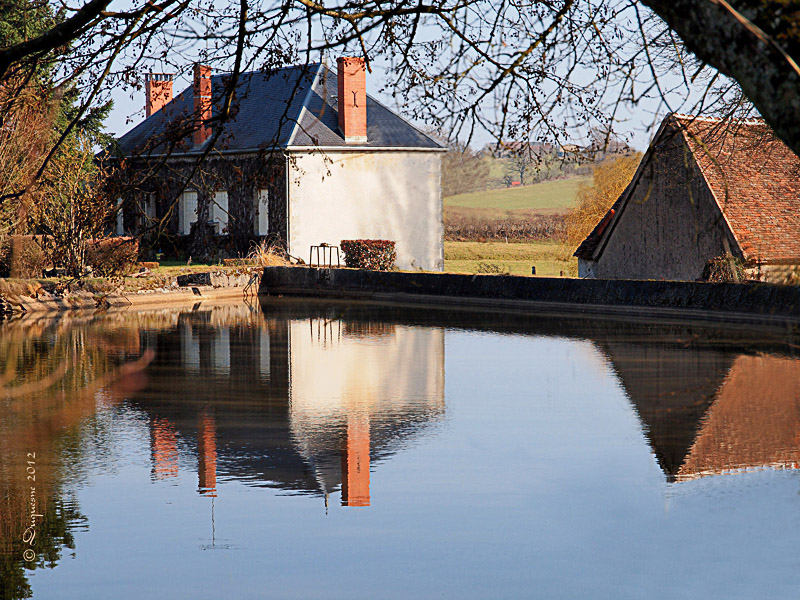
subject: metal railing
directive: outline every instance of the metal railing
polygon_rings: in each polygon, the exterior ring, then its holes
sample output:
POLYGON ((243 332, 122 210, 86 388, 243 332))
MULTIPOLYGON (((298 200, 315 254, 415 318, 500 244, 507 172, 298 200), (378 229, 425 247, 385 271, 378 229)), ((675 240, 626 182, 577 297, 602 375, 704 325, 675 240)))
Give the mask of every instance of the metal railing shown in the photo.
POLYGON ((338 246, 332 245, 326 243, 322 243, 318 245, 313 245, 310 247, 309 262, 309 266, 326 266, 329 268, 333 268, 332 260, 334 251, 335 251, 337 260, 336 268, 340 267, 340 251, 338 246), (313 260, 316 252, 316 264, 313 260))

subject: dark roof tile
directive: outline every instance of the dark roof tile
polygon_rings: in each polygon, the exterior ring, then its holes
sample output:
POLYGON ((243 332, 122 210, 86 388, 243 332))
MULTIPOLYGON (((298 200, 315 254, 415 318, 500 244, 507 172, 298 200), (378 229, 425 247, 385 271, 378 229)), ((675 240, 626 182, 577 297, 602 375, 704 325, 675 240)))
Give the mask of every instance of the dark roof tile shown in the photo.
MULTIPOLYGON (((336 74, 324 65, 314 64, 306 67, 288 67, 272 73, 252 72, 242 74, 236 90, 235 116, 226 123, 217 143, 217 150, 238 151, 256 151, 261 149, 312 146, 334 147, 347 145, 338 129, 336 74)), ((193 107, 193 91, 190 85, 170 103, 120 138, 119 145, 123 155, 199 152, 204 147, 193 148, 189 121, 193 107)), ((368 95, 367 100, 367 142, 359 145, 378 148, 405 147, 439 149, 440 145, 368 95)), ((211 88, 216 91, 222 89, 224 75, 214 75, 211 88)), ((221 98, 215 98, 215 115, 221 104, 221 98)))

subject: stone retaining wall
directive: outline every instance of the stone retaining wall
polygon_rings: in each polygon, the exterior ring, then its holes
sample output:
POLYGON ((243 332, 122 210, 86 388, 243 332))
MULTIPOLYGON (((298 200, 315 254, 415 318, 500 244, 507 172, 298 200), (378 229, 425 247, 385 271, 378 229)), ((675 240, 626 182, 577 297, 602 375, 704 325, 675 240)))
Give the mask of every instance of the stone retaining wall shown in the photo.
POLYGON ((538 308, 567 312, 603 312, 613 314, 633 314, 655 316, 669 315, 685 318, 737 320, 789 319, 800 320, 800 286, 782 286, 767 284, 738 284, 662 281, 605 280, 396 272, 300 267, 265 267, 259 294, 352 298, 393 301, 538 308))

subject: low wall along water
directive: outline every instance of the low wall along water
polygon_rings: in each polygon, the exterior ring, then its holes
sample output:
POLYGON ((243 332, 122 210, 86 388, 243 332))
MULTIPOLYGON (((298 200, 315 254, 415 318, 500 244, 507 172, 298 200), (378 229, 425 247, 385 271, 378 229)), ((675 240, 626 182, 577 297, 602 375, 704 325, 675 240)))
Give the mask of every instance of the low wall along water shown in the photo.
POLYGON ((548 309, 562 312, 599 312, 611 314, 633 314, 647 316, 672 316, 720 320, 750 320, 779 319, 800 320, 800 286, 661 281, 608 280, 396 272, 304 267, 265 267, 259 294, 328 297, 424 303, 548 309))

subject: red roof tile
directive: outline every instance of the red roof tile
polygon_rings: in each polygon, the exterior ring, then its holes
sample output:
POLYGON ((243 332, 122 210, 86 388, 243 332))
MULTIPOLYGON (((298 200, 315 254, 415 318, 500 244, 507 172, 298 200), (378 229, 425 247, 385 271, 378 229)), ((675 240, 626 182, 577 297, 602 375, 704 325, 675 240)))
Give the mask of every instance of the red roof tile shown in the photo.
POLYGON ((795 261, 800 258, 800 160, 772 131, 763 121, 739 121, 735 122, 675 115, 685 138, 746 259, 761 262, 795 261))

